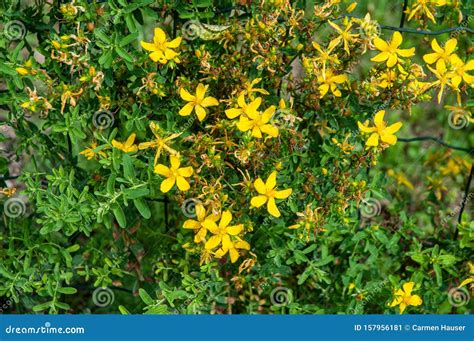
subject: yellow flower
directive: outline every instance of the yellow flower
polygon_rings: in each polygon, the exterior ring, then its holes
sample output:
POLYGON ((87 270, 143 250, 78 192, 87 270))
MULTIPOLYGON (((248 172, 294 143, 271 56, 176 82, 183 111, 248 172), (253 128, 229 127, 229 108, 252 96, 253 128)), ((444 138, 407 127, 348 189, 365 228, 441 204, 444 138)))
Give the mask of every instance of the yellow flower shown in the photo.
POLYGON ((418 306, 422 304, 422 300, 420 296, 411 294, 415 283, 413 282, 408 282, 403 285, 403 290, 399 289, 394 292, 395 298, 389 306, 392 307, 399 306, 400 314, 404 312, 407 306, 418 306))
POLYGON ((438 103, 441 103, 441 101, 444 91, 445 86, 453 86, 452 82, 451 84, 451 79, 456 76, 455 75, 454 73, 448 70, 447 69, 444 63, 441 63, 436 65, 436 70, 428 66, 428 67, 435 75, 437 79, 436 81, 431 83, 431 86, 439 86, 440 89, 438 93, 437 100, 438 98, 438 103))
POLYGON ((269 95, 269 92, 266 90, 262 88, 254 88, 254 85, 258 84, 262 79, 261 78, 257 78, 249 82, 247 81, 244 85, 244 89, 240 94, 240 95, 244 95, 247 94, 252 100, 253 98, 253 93, 260 93, 264 95, 269 95))
POLYGON ((337 84, 341 84, 348 80, 347 75, 334 75, 331 70, 327 70, 327 71, 322 73, 321 76, 318 76, 318 81, 320 84, 319 88, 321 99, 325 96, 330 88, 335 97, 341 97, 341 93, 339 89, 337 89, 337 84))
POLYGON ((465 83, 467 83, 470 87, 474 87, 474 77, 466 72, 474 70, 474 60, 469 60, 466 64, 456 55, 452 55, 450 60, 452 64, 454 74, 452 80, 452 85, 457 88, 463 79, 465 83))
POLYGON ((451 55, 456 48, 457 44, 457 40, 454 38, 448 40, 445 44, 444 49, 440 47, 435 37, 432 41, 431 46, 434 52, 433 53, 425 54, 422 59, 428 64, 432 64, 436 62, 436 67, 438 67, 438 64, 445 64, 442 66, 446 67, 445 63, 447 62, 449 63, 451 59, 451 55))
POLYGON ((254 111, 260 106, 262 99, 259 97, 255 99, 255 100, 248 104, 247 104, 245 100, 244 93, 241 93, 238 98, 237 100, 238 108, 233 108, 225 110, 225 113, 228 118, 231 119, 235 118, 241 115, 246 115, 246 111, 249 110, 254 111))
POLYGON ((21 67, 19 67, 15 69, 19 74, 25 76, 23 75, 28 75, 29 71, 25 68, 21 67))
POLYGON ((278 128, 268 123, 272 117, 276 109, 276 106, 271 106, 262 113, 258 111, 258 107, 261 102, 258 97, 246 107, 245 112, 246 116, 242 115, 241 116, 237 126, 240 131, 245 132, 252 129, 252 136, 258 138, 262 138, 262 132, 272 137, 277 137, 279 134, 278 128))
POLYGON ((397 183, 398 184, 403 185, 412 190, 414 189, 414 186, 413 185, 408 179, 403 172, 396 172, 392 169, 388 169, 387 174, 389 176, 395 179, 397 183))
POLYGON ((237 237, 237 241, 233 242, 235 241, 230 240, 230 242, 226 244, 226 247, 223 246, 223 247, 219 249, 215 252, 215 256, 218 258, 222 257, 229 252, 230 258, 232 263, 235 263, 238 259, 240 255, 239 254, 238 249, 242 249, 249 250, 251 245, 247 242, 237 237))
POLYGON ((213 234, 207 241, 205 245, 205 249, 210 250, 222 244, 222 248, 228 250, 231 246, 231 236, 236 236, 243 231, 243 224, 229 226, 232 219, 232 215, 230 211, 226 209, 223 213, 221 217, 218 226, 214 220, 208 219, 203 222, 203 226, 213 234))
POLYGON ((195 96, 191 94, 183 88, 180 89, 180 95, 182 99, 188 102, 179 112, 179 115, 184 116, 189 116, 194 109, 199 120, 199 121, 203 121, 207 114, 205 108, 211 106, 217 106, 219 103, 217 99, 213 97, 205 97, 206 92, 208 88, 208 85, 204 85, 201 83, 199 83, 196 89, 195 96))
POLYGON ((196 233, 194 239, 194 243, 199 243, 204 242, 207 234, 207 228, 202 223, 208 219, 215 222, 219 219, 219 215, 213 215, 213 214, 206 216, 206 210, 202 204, 196 204, 195 208, 196 220, 190 219, 186 220, 183 225, 183 228, 188 229, 193 229, 196 233))
POLYGON ((142 150, 150 148, 156 148, 156 153, 154 161, 154 165, 156 165, 162 151, 165 150, 172 155, 176 155, 177 151, 168 146, 167 143, 172 140, 181 135, 183 133, 175 133, 163 139, 160 135, 160 127, 155 122, 150 123, 150 128, 156 139, 153 141, 140 143, 138 146, 139 149, 142 150))
POLYGON ((275 217, 280 217, 280 213, 276 205, 275 199, 285 199, 289 197, 292 192, 291 188, 279 191, 276 190, 276 182, 277 172, 275 171, 270 174, 265 184, 261 178, 257 178, 254 183, 254 186, 259 195, 252 198, 251 201, 251 207, 260 207, 266 203, 267 203, 267 209, 270 214, 275 217))
POLYGON ((178 37, 171 41, 167 41, 166 34, 161 28, 157 27, 154 31, 153 43, 148 43, 141 40, 141 46, 146 50, 151 52, 149 55, 151 59, 155 62, 159 62, 162 64, 166 64, 168 61, 173 60, 176 62, 179 62, 178 55, 180 54, 173 50, 174 49, 178 48, 181 42, 182 38, 178 37))
POLYGON ((384 143, 391 145, 393 145, 397 142, 397 138, 394 134, 402 127, 402 123, 398 122, 387 127, 386 123, 383 120, 386 111, 382 110, 377 112, 374 118, 374 127, 368 127, 368 120, 363 124, 360 122, 358 122, 358 126, 361 131, 365 133, 372 133, 366 142, 366 147, 377 147, 379 144, 379 138, 383 144, 384 143))
POLYGON ((473 265, 470 261, 468 264, 470 270, 469 271, 469 272, 471 276, 464 280, 459 286, 459 288, 460 288, 468 284, 470 284, 470 286, 471 290, 474 286, 474 263, 473 265))
POLYGON ((397 73, 391 69, 386 69, 386 71, 384 72, 378 77, 380 81, 377 85, 382 88, 386 88, 390 89, 391 88, 398 77, 397 73))
POLYGON ((359 35, 360 34, 351 34, 350 32, 352 25, 352 21, 349 21, 347 17, 345 17, 344 23, 346 26, 344 30, 343 30, 336 24, 330 21, 331 20, 328 21, 329 25, 333 27, 339 34, 339 36, 330 42, 330 46, 332 45, 336 46, 337 45, 342 41, 344 46, 344 50, 346 51, 347 55, 350 55, 350 51, 349 47, 351 42, 356 42, 359 35))
POLYGON ((162 164, 157 164, 154 168, 154 172, 165 177, 160 186, 160 190, 164 193, 168 193, 176 182, 178 189, 182 191, 186 191, 190 189, 189 182, 184 178, 190 177, 193 173, 193 167, 186 167, 180 168, 180 160, 179 156, 170 155, 170 161, 171 167, 168 167, 162 164))
POLYGON ((339 60, 337 55, 331 55, 333 49, 337 46, 338 42, 334 40, 332 41, 331 41, 327 49, 327 51, 323 50, 320 45, 316 42, 312 42, 313 47, 318 51, 319 57, 312 58, 312 60, 321 62, 323 67, 323 73, 326 72, 326 66, 327 62, 334 63, 332 64, 336 65, 340 64, 340 60, 339 60))
POLYGON ((135 152, 138 150, 138 146, 134 144, 135 139, 137 134, 133 133, 132 133, 124 143, 119 142, 114 139, 112 141, 112 146, 127 153, 130 152, 135 152))
POLYGON ((409 22, 417 13, 421 14, 425 14, 433 23, 436 23, 434 16, 432 12, 434 10, 433 6, 437 6, 437 7, 446 5, 446 0, 416 0, 412 7, 409 11, 409 15, 408 20, 409 22))
POLYGON ((392 67, 397 64, 401 57, 412 57, 415 53, 415 48, 405 49, 401 49, 397 48, 402 44, 403 41, 401 33, 397 31, 393 33, 391 41, 387 42, 378 37, 374 38, 374 45, 381 53, 372 58, 371 61, 378 62, 382 62, 387 61, 387 67, 392 67))
POLYGON ((100 151, 93 151, 97 148, 97 144, 96 142, 92 142, 89 147, 85 149, 78 154, 83 155, 88 159, 86 160, 90 160, 98 155, 105 157, 106 157, 106 155, 103 151, 99 150, 100 151))

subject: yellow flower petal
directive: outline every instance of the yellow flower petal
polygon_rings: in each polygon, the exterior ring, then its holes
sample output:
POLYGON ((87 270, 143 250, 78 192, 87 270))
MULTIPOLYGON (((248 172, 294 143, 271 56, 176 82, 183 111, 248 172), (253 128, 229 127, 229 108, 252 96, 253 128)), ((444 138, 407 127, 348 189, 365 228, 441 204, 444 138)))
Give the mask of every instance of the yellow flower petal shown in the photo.
POLYGON ((377 133, 373 133, 366 142, 366 146, 374 147, 378 146, 379 135, 377 133))
POLYGON ((436 62, 439 58, 439 54, 437 53, 429 53, 431 54, 426 54, 423 56, 423 60, 428 64, 432 64, 436 62))
POLYGON ((206 91, 208 86, 201 83, 199 83, 196 89, 196 95, 197 99, 202 100, 204 99, 206 91))
POLYGON ((371 58, 371 61, 376 62, 382 62, 388 59, 390 55, 388 52, 382 52, 371 58))
POLYGON ((180 95, 183 100, 190 102, 195 100, 195 96, 191 95, 186 89, 182 88, 180 88, 180 95))
POLYGON ((174 39, 167 43, 167 47, 171 48, 175 48, 179 47, 180 43, 181 45, 182 38, 180 37, 178 37, 174 39))
POLYGON ((390 41, 390 45, 393 49, 397 49, 401 44, 403 40, 401 33, 397 31, 395 31, 392 36, 391 43, 390 41))
POLYGON ((382 126, 384 122, 384 118, 385 112, 384 110, 381 110, 377 112, 374 117, 374 122, 376 126, 382 126))
POLYGON ((183 225, 183 228, 188 229, 197 229, 201 227, 201 224, 197 221, 190 219, 188 220, 186 220, 183 225))
POLYGON ((205 245, 205 249, 209 250, 214 248, 218 246, 221 242, 221 238, 219 235, 215 235, 211 237, 210 237, 206 243, 205 245))
POLYGON ((183 116, 187 116, 190 115, 194 107, 194 105, 190 103, 188 103, 179 111, 179 115, 183 116))
POLYGON ((226 116, 230 119, 233 119, 237 117, 242 113, 241 109, 235 108, 231 108, 233 109, 229 109, 225 110, 225 112, 226 116))
POLYGON ((182 191, 186 191, 190 189, 190 185, 188 181, 182 176, 177 176, 176 179, 177 187, 182 191))
POLYGON ((211 106, 215 106, 219 105, 219 103, 217 99, 209 96, 209 97, 204 98, 201 103, 202 106, 205 107, 211 106))
POLYGON ((385 41, 378 37, 374 38, 373 42, 376 48, 381 51, 387 51, 388 49, 388 45, 385 41))
POLYGON ((422 300, 420 296, 417 295, 413 295, 409 300, 408 304, 414 306, 418 306, 422 304, 422 300))
POLYGON ((205 109, 200 105, 196 105, 194 108, 199 121, 203 121, 205 119, 206 115, 207 114, 205 109))
POLYGON ((170 170, 167 166, 161 164, 157 164, 154 168, 154 172, 160 175, 167 177, 169 176, 171 171, 170 170))
POLYGON ((268 178, 265 184, 266 189, 267 191, 271 190, 276 187, 276 182, 277 172, 275 171, 273 171, 268 178))
POLYGON ((261 207, 267 201, 267 197, 263 195, 257 195, 259 196, 252 197, 250 204, 251 204, 251 207, 261 207))
POLYGON ((415 283, 413 282, 408 282, 404 284, 403 285, 403 290, 406 296, 410 296, 413 289, 415 283))
POLYGON ((190 177, 193 173, 193 168, 189 166, 190 167, 187 167, 179 168, 177 172, 178 172, 178 174, 184 177, 190 177))
POLYGON ((275 192, 275 198, 280 199, 285 199, 291 195, 292 194, 292 190, 291 188, 275 192))
POLYGON ((257 178, 254 183, 254 186, 256 190, 259 194, 266 194, 266 187, 262 179, 261 178, 257 178))
POLYGON ((219 227, 222 228, 226 227, 228 226, 232 219, 232 215, 230 211, 229 210, 225 210, 227 211, 224 211, 221 217, 221 219, 219 223, 219 227))
POLYGON ((243 228, 243 225, 241 224, 238 225, 226 227, 228 228, 226 230, 229 235, 233 235, 233 236, 237 235, 242 232, 243 228))
POLYGON ((166 35, 164 31, 161 28, 157 27, 154 30, 154 43, 157 45, 159 45, 165 42, 166 40, 166 35))
POLYGON ((175 183, 175 178, 174 180, 173 176, 162 181, 160 188, 161 192, 166 193, 173 187, 175 183))
POLYGON ((275 200, 274 198, 270 198, 268 199, 267 208, 268 212, 273 216, 278 218, 279 217, 281 216, 280 212, 277 207, 276 204, 275 200))

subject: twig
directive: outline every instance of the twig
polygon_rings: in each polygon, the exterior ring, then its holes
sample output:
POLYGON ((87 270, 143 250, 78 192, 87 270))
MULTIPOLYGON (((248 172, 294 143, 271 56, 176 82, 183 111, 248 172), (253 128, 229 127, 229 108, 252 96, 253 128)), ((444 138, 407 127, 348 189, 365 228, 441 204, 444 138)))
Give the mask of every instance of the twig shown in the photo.
MULTIPOLYGON (((471 164, 471 168, 467 183, 464 191, 464 195, 463 199, 461 203, 461 206, 458 218, 458 224, 460 224, 462 219, 462 215, 466 205, 470 187, 472 182, 474 166, 474 162, 472 163, 471 164)), ((455 231, 454 239, 458 238, 459 231, 457 225, 455 231)))
POLYGON ((398 141, 403 142, 408 142, 406 143, 417 141, 424 141, 431 140, 436 142, 446 147, 454 150, 463 151, 469 153, 474 153, 474 148, 468 148, 451 145, 445 142, 439 138, 431 136, 419 136, 421 137, 405 138, 398 138, 398 141))

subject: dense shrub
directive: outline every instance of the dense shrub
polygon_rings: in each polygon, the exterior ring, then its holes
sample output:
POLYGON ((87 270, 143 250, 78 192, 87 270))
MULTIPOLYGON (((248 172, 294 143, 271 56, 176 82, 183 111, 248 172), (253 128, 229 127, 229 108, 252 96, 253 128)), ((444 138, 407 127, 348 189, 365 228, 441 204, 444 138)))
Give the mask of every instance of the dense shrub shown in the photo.
POLYGON ((409 1, 404 13, 403 2, 293 1, 182 1, 125 0, 55 2, 3 1, 3 35, 0 41, 2 142, 3 208, 0 248, 0 291, 5 312, 85 313, 90 312, 129 313, 469 313, 473 250, 472 195, 466 182, 472 167, 473 136, 471 126, 473 76, 471 7, 458 1, 409 1), (422 141, 397 138, 429 135, 422 141), (422 32, 446 30, 444 34, 427 35, 422 32), (406 29, 398 32, 399 18, 406 29))

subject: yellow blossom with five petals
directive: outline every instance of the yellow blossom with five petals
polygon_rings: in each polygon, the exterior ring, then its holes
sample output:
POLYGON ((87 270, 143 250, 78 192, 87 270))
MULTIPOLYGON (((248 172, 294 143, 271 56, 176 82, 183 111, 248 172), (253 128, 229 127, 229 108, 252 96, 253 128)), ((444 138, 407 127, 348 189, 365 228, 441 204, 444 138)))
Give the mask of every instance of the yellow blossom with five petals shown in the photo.
POLYGON ((168 167, 162 164, 157 164, 154 168, 154 172, 167 178, 161 182, 160 189, 163 193, 167 193, 176 183, 179 190, 186 191, 190 189, 190 184, 185 178, 191 177, 193 173, 193 167, 186 167, 180 168, 180 160, 179 156, 170 155, 170 161, 171 167, 168 167))
POLYGON ((425 54, 422 59, 428 64, 432 64, 436 62, 436 66, 438 69, 438 64, 443 64, 446 68, 446 63, 450 62, 452 55, 456 48, 457 44, 457 40, 454 38, 448 40, 445 44, 444 48, 440 47, 435 37, 432 41, 431 46, 434 52, 433 53, 425 54))
POLYGON ((241 224, 230 226, 229 225, 232 220, 232 216, 231 211, 227 210, 222 213, 222 215, 218 224, 214 221, 210 219, 205 220, 202 224, 205 228, 213 234, 207 241, 205 245, 205 249, 210 250, 220 245, 225 249, 229 249, 231 245, 231 236, 236 236, 242 232, 244 226, 241 224))
POLYGON ((284 190, 276 191, 276 184, 277 172, 273 171, 270 175, 265 184, 261 178, 257 178, 254 183, 254 186, 259 195, 252 198, 251 201, 251 207, 260 207, 266 203, 267 203, 267 209, 270 214, 275 217, 280 217, 281 215, 276 205, 275 199, 285 199, 289 197, 292 193, 292 189, 290 188, 284 190))
POLYGON ((378 62, 382 62, 387 61, 387 67, 391 68, 398 63, 402 59, 399 57, 412 57, 415 53, 415 48, 405 49, 399 49, 399 47, 403 41, 402 35, 397 31, 393 33, 393 34, 390 42, 387 42, 378 37, 374 38, 374 44, 377 49, 381 52, 377 55, 371 59, 371 61, 378 62))
POLYGON ((122 151, 127 153, 130 152, 135 152, 138 150, 138 146, 134 144, 135 139, 137 134, 133 133, 127 138, 127 139, 124 143, 117 141, 114 138, 112 141, 112 146, 122 151))
POLYGON ((258 138, 262 138, 262 132, 272 137, 277 137, 279 134, 278 128, 277 128, 269 123, 276 109, 273 105, 268 108, 262 113, 258 111, 258 107, 261 102, 258 97, 257 99, 253 101, 246 107, 245 112, 246 115, 241 115, 237 126, 239 130, 245 132, 252 129, 251 136, 258 138))
POLYGON ((155 148, 156 152, 154 160, 154 165, 156 165, 162 151, 165 150, 171 155, 176 155, 177 151, 172 148, 168 146, 168 142, 176 138, 183 133, 176 133, 164 138, 161 135, 161 130, 158 124, 152 122, 150 124, 150 128, 155 137, 154 141, 140 143, 138 146, 138 149, 142 150, 150 148, 155 148))
POLYGON ((179 112, 179 115, 184 116, 189 116, 194 109, 199 120, 199 121, 203 121, 207 114, 206 109, 204 108, 211 106, 217 106, 219 103, 217 99, 213 97, 209 96, 207 97, 205 96, 209 85, 205 85, 201 83, 199 83, 195 91, 195 95, 191 95, 188 91, 183 88, 180 89, 180 95, 182 99, 188 102, 179 112))
POLYGON ((399 306, 400 314, 404 312, 407 306, 418 306, 422 304, 422 300, 420 296, 416 295, 412 295, 413 288, 415 283, 413 282, 408 282, 403 285, 403 290, 399 289, 394 292, 395 298, 389 305, 391 307, 399 306))
POLYGON ((367 139, 366 144, 367 147, 377 147, 380 143, 384 143, 389 145, 393 145, 397 142, 397 138, 394 134, 402 127, 402 122, 398 122, 387 127, 387 126, 383 119, 384 119, 385 111, 381 109, 374 117, 374 127, 368 127, 368 120, 363 124, 360 122, 358 122, 358 127, 362 132, 371 134, 369 138, 367 139))
POLYGON ((204 221, 209 220, 216 222, 219 218, 219 216, 214 214, 206 215, 206 210, 202 204, 198 203, 195 207, 196 220, 192 219, 186 220, 183 225, 183 228, 188 229, 193 229, 196 233, 194 239, 194 243, 199 243, 204 242, 207 234, 207 228, 203 224, 204 221))
POLYGON ((146 50, 151 51, 149 57, 155 62, 160 62, 161 64, 165 64, 172 60, 179 62, 178 58, 179 54, 178 52, 174 51, 174 49, 178 48, 181 43, 182 39, 180 36, 170 41, 167 40, 166 34, 161 28, 157 27, 154 31, 154 35, 152 43, 141 41, 141 46, 146 50))
POLYGON ((238 250, 241 249, 249 250, 251 245, 247 242, 237 237, 237 239, 234 243, 234 241, 230 240, 230 242, 226 244, 226 247, 222 246, 222 248, 218 249, 215 253, 216 258, 220 258, 224 256, 228 252, 230 256, 231 262, 234 263, 237 261, 240 255, 238 250))

